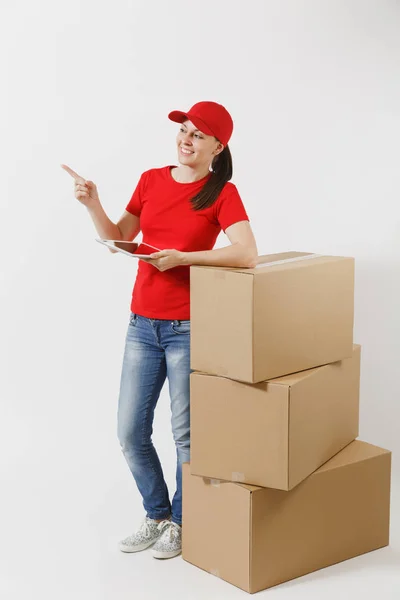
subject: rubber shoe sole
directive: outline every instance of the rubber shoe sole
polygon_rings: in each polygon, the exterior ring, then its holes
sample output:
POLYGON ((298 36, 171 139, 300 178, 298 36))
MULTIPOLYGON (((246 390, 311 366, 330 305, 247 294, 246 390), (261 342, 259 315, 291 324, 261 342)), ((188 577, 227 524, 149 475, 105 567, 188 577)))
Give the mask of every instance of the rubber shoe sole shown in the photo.
POLYGON ((158 559, 162 559, 171 558, 181 554, 182 550, 181 549, 177 550, 168 552, 162 552, 154 550, 150 550, 154 558, 158 559))
POLYGON ((119 548, 122 552, 131 553, 138 552, 146 549, 153 545, 154 545, 158 538, 146 542, 142 542, 144 543, 135 546, 131 546, 127 545, 122 542, 119 543, 119 548))

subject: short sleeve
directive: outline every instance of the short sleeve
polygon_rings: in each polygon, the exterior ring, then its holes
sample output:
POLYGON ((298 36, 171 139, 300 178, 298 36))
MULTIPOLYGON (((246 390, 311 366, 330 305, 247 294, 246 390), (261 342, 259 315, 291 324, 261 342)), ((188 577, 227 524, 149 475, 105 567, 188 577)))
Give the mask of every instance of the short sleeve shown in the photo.
POLYGON ((216 203, 216 218, 221 228, 224 232, 230 226, 237 222, 246 220, 250 221, 241 198, 235 185, 230 183, 227 190, 223 190, 216 203))
POLYGON ((147 178, 147 172, 143 172, 141 176, 132 195, 130 200, 127 205, 125 210, 130 213, 136 216, 140 217, 141 212, 143 204, 143 195, 145 190, 147 178))

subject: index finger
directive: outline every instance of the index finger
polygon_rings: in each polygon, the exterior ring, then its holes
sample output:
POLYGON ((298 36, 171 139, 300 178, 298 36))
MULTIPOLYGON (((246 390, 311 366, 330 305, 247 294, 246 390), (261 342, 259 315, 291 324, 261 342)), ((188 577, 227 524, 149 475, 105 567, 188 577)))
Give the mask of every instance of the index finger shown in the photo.
POLYGON ((81 184, 85 183, 85 179, 79 175, 69 167, 67 165, 61 164, 61 167, 66 171, 74 178, 77 183, 81 184))

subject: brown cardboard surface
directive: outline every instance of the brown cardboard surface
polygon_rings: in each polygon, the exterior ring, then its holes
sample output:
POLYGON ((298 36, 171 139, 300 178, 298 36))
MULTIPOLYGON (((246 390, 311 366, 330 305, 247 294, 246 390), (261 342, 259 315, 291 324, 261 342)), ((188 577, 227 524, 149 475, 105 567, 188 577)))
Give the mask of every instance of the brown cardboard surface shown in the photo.
POLYGON ((289 492, 221 481, 211 484, 210 479, 190 474, 190 463, 183 464, 183 540, 182 555, 185 560, 249 592, 253 593, 358 555, 387 545, 389 541, 390 475, 391 452, 356 440, 289 492))
POLYGON ((248 269, 196 266, 191 266, 191 369, 250 383, 255 383, 336 361, 351 355, 353 338, 354 296, 354 259, 346 257, 314 256, 308 259, 309 253, 289 252, 261 257, 256 269, 248 269), (296 261, 285 263, 277 261, 288 259, 296 261), (276 261, 276 265, 270 265, 269 261, 276 261))
POLYGON ((360 358, 361 347, 354 344, 351 358, 283 377, 256 384, 248 384, 222 377, 195 372, 190 375, 191 417, 191 473, 197 475, 285 490, 291 489, 358 436, 359 408, 360 358))
POLYGON ((359 435, 359 410, 360 364, 361 346, 354 345, 352 358, 333 363, 316 369, 307 377, 290 386, 289 431, 289 482, 288 489, 292 488, 343 448, 359 435))
MULTIPOLYGON (((214 486, 210 479, 194 478, 185 487, 185 494, 182 506, 188 528, 182 520, 182 535, 189 561, 212 573, 226 580, 233 579, 232 583, 244 589, 248 586, 249 573, 250 537, 249 519, 250 517, 249 490, 240 485, 229 487, 218 483, 214 486), (207 522, 208 540, 203 536, 204 526, 207 522), (217 544, 213 544, 215 533, 217 537, 217 544), (222 544, 227 548, 221 553, 222 544), (198 502, 200 493, 202 501, 198 502), (240 515, 240 519, 235 518, 240 515)), ((187 466, 189 475, 189 463, 183 463, 183 473, 187 466)))

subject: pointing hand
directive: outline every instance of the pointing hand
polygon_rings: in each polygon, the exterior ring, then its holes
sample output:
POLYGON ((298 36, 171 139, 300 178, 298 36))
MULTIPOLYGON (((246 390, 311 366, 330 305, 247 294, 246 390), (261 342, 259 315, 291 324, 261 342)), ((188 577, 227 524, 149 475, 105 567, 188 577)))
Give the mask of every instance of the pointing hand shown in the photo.
POLYGON ((74 187, 75 197, 84 205, 88 208, 100 202, 98 194, 96 185, 92 181, 86 180, 80 176, 67 165, 61 164, 61 166, 74 180, 74 187))

